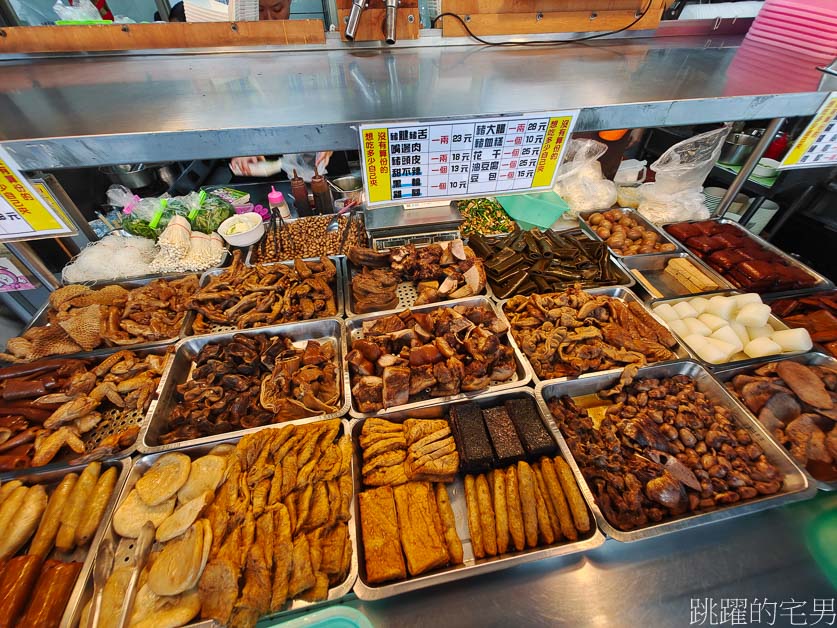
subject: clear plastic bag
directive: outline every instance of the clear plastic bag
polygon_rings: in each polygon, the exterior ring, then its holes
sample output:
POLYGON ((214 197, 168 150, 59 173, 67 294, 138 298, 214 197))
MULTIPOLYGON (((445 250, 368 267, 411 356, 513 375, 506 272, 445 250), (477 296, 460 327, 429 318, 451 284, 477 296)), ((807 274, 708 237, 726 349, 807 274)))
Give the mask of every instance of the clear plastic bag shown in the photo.
POLYGON ((680 142, 671 147, 649 167, 656 173, 656 189, 658 194, 666 192, 671 194, 686 190, 700 190, 706 178, 718 159, 723 146, 723 142, 729 132, 729 126, 726 125, 717 129, 701 134, 680 142))
POLYGON ((617 196, 616 185, 603 177, 601 166, 598 160, 607 150, 607 145, 588 139, 573 139, 568 147, 564 162, 559 168, 553 190, 566 201, 570 208, 570 214, 577 216, 579 212, 609 208, 616 202, 617 196))
POLYGON ((652 222, 659 225, 667 223, 709 219, 710 215, 704 203, 704 197, 700 189, 694 190, 684 190, 672 193, 665 189, 660 190, 655 183, 648 183, 638 187, 640 197, 638 212, 652 222))
POLYGON ((58 16, 60 20, 73 21, 80 21, 101 20, 102 16, 90 0, 76 0, 75 4, 71 6, 64 5, 61 0, 56 0, 53 9, 58 16))

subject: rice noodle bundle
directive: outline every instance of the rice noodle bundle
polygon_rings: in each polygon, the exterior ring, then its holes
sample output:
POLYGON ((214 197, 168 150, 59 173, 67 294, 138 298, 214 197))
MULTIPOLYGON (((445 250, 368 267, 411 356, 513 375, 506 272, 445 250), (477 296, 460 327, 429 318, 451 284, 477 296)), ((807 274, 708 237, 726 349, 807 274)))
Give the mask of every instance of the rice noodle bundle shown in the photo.
POLYGON ((152 273, 150 264, 155 254, 155 245, 153 240, 131 236, 127 237, 113 233, 89 245, 61 270, 64 284, 130 278, 152 273))

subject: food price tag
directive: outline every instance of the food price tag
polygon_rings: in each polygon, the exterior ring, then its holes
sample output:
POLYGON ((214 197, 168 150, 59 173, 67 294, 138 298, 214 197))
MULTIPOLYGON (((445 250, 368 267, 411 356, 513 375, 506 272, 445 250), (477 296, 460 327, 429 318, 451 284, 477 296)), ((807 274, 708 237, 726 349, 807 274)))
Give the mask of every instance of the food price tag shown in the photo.
POLYGON ((428 199, 449 199, 517 192, 525 193, 551 188, 578 115, 578 110, 501 117, 485 117, 451 121, 406 122, 387 125, 369 124, 360 126, 360 142, 364 160, 364 187, 368 206, 372 207, 428 199))
POLYGON ((784 169, 803 168, 824 166, 831 167, 837 164, 837 92, 832 92, 802 134, 796 141, 782 161, 779 168, 784 169))
POLYGON ((76 234, 77 230, 64 214, 55 210, 30 183, 20 171, 13 159, 4 148, 0 148, 0 241, 21 241, 41 238, 76 234))

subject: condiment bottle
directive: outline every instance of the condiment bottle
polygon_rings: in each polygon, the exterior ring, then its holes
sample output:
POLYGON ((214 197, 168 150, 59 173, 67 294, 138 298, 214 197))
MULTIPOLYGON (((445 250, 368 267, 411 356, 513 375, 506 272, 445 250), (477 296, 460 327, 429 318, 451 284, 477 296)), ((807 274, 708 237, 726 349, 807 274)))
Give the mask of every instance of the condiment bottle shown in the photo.
POLYGON ((321 215, 326 214, 330 214, 334 212, 333 201, 328 185, 323 176, 319 174, 315 165, 315 175, 311 180, 311 188, 314 198, 315 212, 321 215))
POLYGON ((291 193, 294 198, 298 216, 301 217, 313 215, 309 201, 307 187, 302 177, 299 177, 295 168, 293 171, 293 177, 290 182, 291 184, 291 193))
POLYGON ((268 202, 271 209, 278 211, 282 219, 287 219, 291 217, 291 213, 282 193, 271 186, 271 191, 268 195, 268 202))

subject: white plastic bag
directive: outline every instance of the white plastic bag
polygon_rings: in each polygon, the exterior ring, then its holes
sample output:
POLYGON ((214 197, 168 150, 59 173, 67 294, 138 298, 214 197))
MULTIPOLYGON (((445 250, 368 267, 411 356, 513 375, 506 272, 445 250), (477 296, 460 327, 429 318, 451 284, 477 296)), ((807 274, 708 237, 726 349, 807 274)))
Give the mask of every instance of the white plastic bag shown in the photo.
POLYGON ((657 160, 650 167, 656 174, 656 186, 658 193, 667 192, 671 194, 685 190, 700 190, 706 178, 718 159, 723 146, 723 142, 729 131, 729 126, 726 125, 717 129, 701 134, 680 142, 671 147, 657 160))
POLYGON ((60 20, 75 21, 101 20, 102 16, 90 0, 75 0, 75 4, 71 6, 64 5, 61 0, 56 0, 53 9, 58 16, 60 20))
POLYGON ((607 150, 607 145, 588 139, 573 139, 568 147, 564 161, 559 168, 554 187, 554 191, 566 201, 570 208, 570 214, 577 216, 579 212, 609 208, 616 202, 617 194, 616 185, 603 177, 599 159, 607 150))
POLYGON ((700 189, 694 190, 684 190, 672 193, 665 189, 661 189, 654 183, 648 183, 639 187, 640 195, 640 200, 638 208, 639 213, 655 224, 709 219, 710 215, 704 203, 704 197, 700 189))

